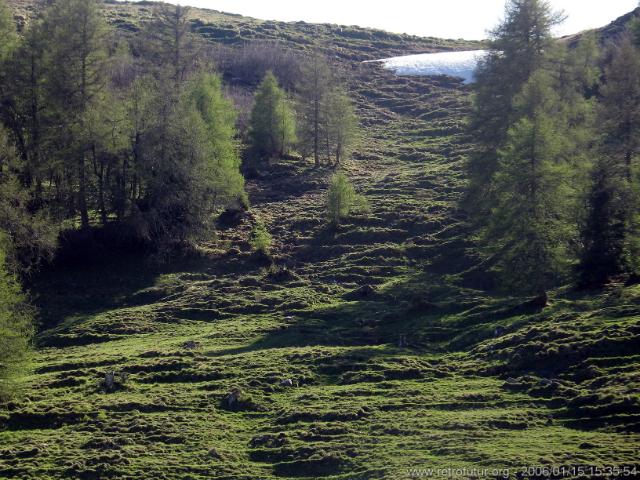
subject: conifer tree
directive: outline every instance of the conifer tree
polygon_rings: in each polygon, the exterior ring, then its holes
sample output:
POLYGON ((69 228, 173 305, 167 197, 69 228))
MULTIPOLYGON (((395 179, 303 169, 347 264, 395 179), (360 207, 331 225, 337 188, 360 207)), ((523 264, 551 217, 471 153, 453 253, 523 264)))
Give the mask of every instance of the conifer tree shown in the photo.
POLYGON ((262 157, 271 158, 287 154, 296 141, 294 116, 285 93, 278 85, 278 81, 272 72, 268 72, 256 92, 255 101, 250 120, 250 136, 253 149, 256 154, 262 157))
POLYGON ((28 360, 30 343, 33 332, 33 324, 32 313, 26 303, 24 295, 14 274, 10 271, 7 261, 7 251, 11 248, 10 243, 5 233, 0 230, 0 399, 6 399, 15 393, 17 379, 24 371, 28 360))
POLYGON ((99 93, 105 88, 106 82, 105 68, 106 56, 106 47, 105 36, 108 29, 97 0, 58 0, 45 12, 44 27, 48 40, 47 93, 55 105, 57 123, 65 126, 63 143, 68 148, 61 148, 60 153, 64 161, 70 162, 66 167, 67 172, 74 172, 76 206, 81 218, 82 228, 89 227, 88 182, 88 157, 90 153, 90 146, 87 116, 90 108, 101 108, 94 105, 100 98, 99 93))
POLYGON ((592 183, 586 199, 586 218, 581 230, 582 248, 580 262, 578 267, 579 285, 585 287, 600 287, 613 277, 629 271, 629 253, 628 248, 629 220, 629 196, 633 193, 625 186, 624 173, 610 158, 603 156, 597 163, 592 173, 592 183))
MULTIPOLYGON (((137 224, 140 234, 163 246, 167 246, 202 239, 213 227, 213 212, 235 198, 244 200, 244 182, 239 170, 239 158, 236 144, 234 123, 235 113, 230 102, 223 98, 219 77, 203 74, 190 80, 178 102, 168 114, 167 129, 159 129, 152 125, 138 133, 141 137, 136 154, 140 181, 144 186, 142 195, 136 202, 136 210, 140 213, 137 224), (157 135, 165 136, 161 142, 157 135)), ((154 103, 143 108, 152 114, 155 108, 167 108, 162 101, 154 103)))
POLYGON ((23 161, 22 179, 27 187, 35 186, 36 204, 42 201, 42 183, 46 177, 60 179, 53 172, 57 170, 50 161, 48 166, 44 159, 49 141, 53 139, 48 136, 48 127, 53 114, 51 104, 46 94, 45 52, 46 46, 42 24, 37 18, 25 33, 22 43, 10 66, 11 74, 5 90, 10 107, 4 110, 5 123, 19 140, 17 144, 23 161))
POLYGON ((336 87, 328 94, 327 103, 326 121, 327 139, 327 153, 330 164, 332 155, 334 166, 339 165, 342 160, 349 155, 354 147, 357 140, 358 130, 358 120, 352 103, 346 92, 341 87, 336 87))
POLYGON ((495 200, 484 235, 485 247, 488 251, 499 254, 499 269, 505 284, 517 291, 543 294, 552 284, 552 278, 558 274, 566 260, 566 241, 574 235, 566 218, 568 193, 566 178, 568 167, 561 160, 564 154, 563 125, 556 116, 559 99, 555 92, 551 77, 541 70, 533 74, 513 104, 522 116, 508 132, 506 144, 498 153, 499 162, 492 186, 495 192, 495 200))
POLYGON ((6 130, 0 126, 0 231, 4 232, 5 240, 10 242, 10 248, 6 248, 4 261, 10 266, 11 271, 25 273, 37 266, 43 261, 52 257, 57 243, 57 229, 53 224, 45 210, 34 210, 30 208, 30 192, 20 181, 21 162, 6 130))
POLYGON ((327 214, 330 224, 338 227, 339 223, 356 210, 365 210, 369 207, 365 198, 358 194, 346 175, 342 172, 337 172, 331 177, 326 199, 327 205, 327 214))
POLYGON ((605 146, 607 150, 624 164, 625 175, 628 181, 632 181, 633 162, 640 149, 640 52, 633 44, 630 37, 626 36, 615 50, 611 63, 605 71, 605 84, 601 90, 602 97, 601 124, 605 134, 605 146))
POLYGON ((549 2, 545 0, 510 0, 506 7, 504 20, 491 34, 489 53, 480 63, 476 71, 475 99, 470 128, 478 150, 469 158, 468 168, 470 184, 466 196, 466 206, 477 215, 481 220, 494 199, 489 185, 498 165, 498 151, 505 143, 509 129, 518 118, 513 102, 533 73, 544 65, 545 57, 552 44, 551 28, 562 20, 562 15, 553 12, 549 2))
POLYGON ((605 84, 601 89, 602 96, 598 123, 603 139, 597 150, 599 159, 592 173, 592 182, 587 198, 586 219, 582 227, 582 252, 578 270, 580 283, 584 286, 601 286, 614 276, 625 273, 636 273, 640 265, 640 219, 638 177, 635 162, 640 149, 640 55, 630 36, 626 36, 614 51, 610 64, 605 71, 605 84))
POLYGON ((147 25, 141 38, 142 43, 139 48, 144 52, 145 60, 153 65, 154 74, 159 78, 164 77, 168 86, 177 94, 195 68, 197 51, 195 39, 190 33, 189 7, 177 5, 161 4, 154 10, 153 20, 147 25))
POLYGON ((300 146, 303 156, 312 155, 316 166, 320 166, 323 147, 323 140, 326 136, 326 120, 327 98, 333 82, 330 68, 325 58, 318 53, 314 53, 302 67, 301 81, 298 86, 299 99, 298 108, 300 146))
POLYGON ((11 11, 5 0, 0 0, 0 61, 5 61, 15 47, 17 42, 16 27, 11 11))

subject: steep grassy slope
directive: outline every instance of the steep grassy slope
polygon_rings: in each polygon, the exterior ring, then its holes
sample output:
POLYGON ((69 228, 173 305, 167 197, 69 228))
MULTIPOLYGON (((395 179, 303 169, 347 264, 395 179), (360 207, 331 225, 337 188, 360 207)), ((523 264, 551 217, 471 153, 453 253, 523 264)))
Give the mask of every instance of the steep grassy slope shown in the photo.
MULTIPOLYGON (((254 210, 232 227, 221 227, 217 239, 203 246, 202 256, 159 268, 138 258, 108 259, 103 266, 71 267, 46 274, 34 288, 46 328, 41 334, 26 399, 0 412, 0 478, 217 478, 224 479, 289 478, 393 479, 430 476, 425 468, 496 468, 491 477, 537 465, 612 467, 633 466, 639 460, 640 422, 640 286, 612 285, 609 290, 586 295, 564 290, 554 292, 551 306, 541 311, 523 299, 499 297, 480 290, 467 272, 477 263, 470 234, 456 202, 464 186, 463 163, 470 146, 462 133, 471 92, 451 79, 398 78, 374 66, 352 64, 350 82, 362 119, 367 141, 345 168, 371 206, 371 213, 355 216, 335 232, 325 227, 322 204, 330 171, 290 161, 279 163, 248 187, 254 210), (269 266, 248 252, 248 235, 256 214, 265 220, 275 239, 275 265, 269 266), (105 373, 116 372, 115 388, 105 391, 105 373), (238 402, 225 401, 233 391, 238 402)), ((358 57, 371 40, 357 40, 343 58, 358 57)), ((590 477, 622 477, 584 470, 590 477)), ((520 477, 546 477, 536 472, 520 477)))

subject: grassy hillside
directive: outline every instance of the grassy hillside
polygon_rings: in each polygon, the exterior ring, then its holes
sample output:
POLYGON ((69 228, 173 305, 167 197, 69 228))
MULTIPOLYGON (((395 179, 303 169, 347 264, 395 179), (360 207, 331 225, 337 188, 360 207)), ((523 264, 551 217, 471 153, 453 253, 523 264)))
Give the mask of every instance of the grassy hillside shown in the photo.
MULTIPOLYGON (((464 43, 385 34, 365 29, 268 22, 196 10, 198 33, 230 43, 252 38, 281 38, 300 48, 315 40, 334 50, 351 72, 350 83, 363 123, 366 141, 346 167, 359 192, 367 196, 372 212, 352 217, 335 232, 325 227, 323 202, 330 171, 291 161, 278 163, 260 179, 248 182, 252 211, 232 226, 220 224, 218 238, 203 246, 201 255, 160 268, 140 258, 126 256, 104 259, 105 263, 60 269, 43 274, 32 289, 43 323, 25 400, 0 411, 0 477, 27 479, 68 478, 240 479, 277 478, 395 479, 427 477, 426 468, 496 468, 514 478, 524 467, 549 466, 630 467, 638 463, 640 439, 640 285, 613 285, 604 292, 579 293, 562 289, 552 293, 550 306, 542 310, 526 299, 488 294, 473 271, 478 261, 469 229, 456 203, 464 186, 463 163, 470 146, 463 132, 469 105, 470 88, 447 78, 399 78, 361 60, 401 53, 466 47, 464 43), (247 239, 256 215, 263 219, 274 236, 274 265, 268 265, 250 253, 247 239), (105 388, 105 374, 115 372, 114 387, 105 388)), ((108 5, 110 19, 124 28, 136 28, 149 5, 108 5)), ((612 473, 585 470, 586 477, 621 477, 612 473)), ((535 470, 519 478, 546 478, 535 470)), ((27 15, 26 2, 17 2, 22 15, 27 15)))

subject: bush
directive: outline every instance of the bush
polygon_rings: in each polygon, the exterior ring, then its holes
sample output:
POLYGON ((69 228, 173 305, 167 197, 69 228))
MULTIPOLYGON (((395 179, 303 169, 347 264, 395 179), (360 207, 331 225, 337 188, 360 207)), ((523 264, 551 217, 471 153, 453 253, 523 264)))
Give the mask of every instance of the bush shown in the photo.
POLYGON ((250 244, 253 251, 262 253, 268 256, 272 243, 272 238, 269 232, 264 223, 259 219, 254 226, 251 233, 250 244))
POLYGON ((329 222, 334 225, 338 225, 341 221, 352 213, 359 210, 365 210, 367 207, 366 199, 362 196, 357 194, 354 188, 349 181, 345 174, 340 172, 333 175, 331 179, 329 189, 327 195, 327 211, 329 222))
POLYGON ((7 237, 0 232, 0 398, 7 398, 15 391, 16 385, 15 379, 24 371, 28 357, 30 342, 33 332, 33 319, 31 310, 26 303, 19 283, 7 266, 7 251, 10 247, 7 237))

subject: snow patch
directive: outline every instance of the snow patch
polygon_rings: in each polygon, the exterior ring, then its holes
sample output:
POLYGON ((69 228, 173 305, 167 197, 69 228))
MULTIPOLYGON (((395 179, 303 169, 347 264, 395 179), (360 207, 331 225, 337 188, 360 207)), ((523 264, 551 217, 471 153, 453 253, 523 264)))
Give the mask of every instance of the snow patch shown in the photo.
POLYGON ((479 62, 488 52, 485 50, 446 52, 427 54, 420 54, 395 57, 378 60, 376 61, 383 63, 385 68, 392 70, 398 75, 431 76, 440 75, 444 75, 462 78, 466 84, 474 81, 474 72, 479 62))

